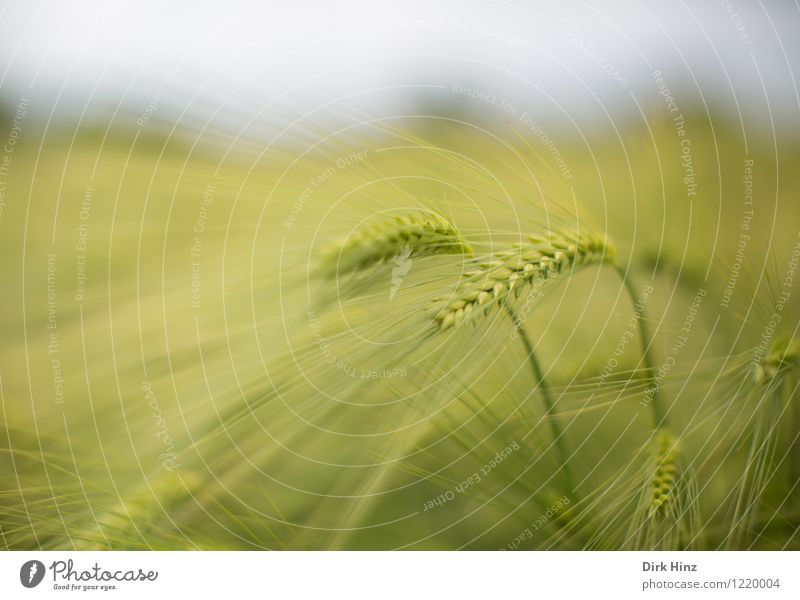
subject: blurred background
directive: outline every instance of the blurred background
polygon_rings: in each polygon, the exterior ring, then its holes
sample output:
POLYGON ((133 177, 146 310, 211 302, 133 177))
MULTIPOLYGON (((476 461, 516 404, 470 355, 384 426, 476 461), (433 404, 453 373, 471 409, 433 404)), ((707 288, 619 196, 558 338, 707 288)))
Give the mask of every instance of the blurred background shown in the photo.
POLYGON ((563 489, 559 464, 522 347, 501 318, 438 342, 422 337, 425 308, 435 295, 449 292, 464 267, 460 256, 417 260, 395 298, 386 269, 356 303, 338 295, 335 309, 317 308, 338 284, 319 277, 316 257, 363 226, 412 210, 432 210, 456 225, 481 256, 557 226, 591 230, 612 240, 638 294, 648 288, 647 315, 663 394, 696 488, 686 510, 675 516, 673 548, 798 548, 799 409, 793 347, 798 324, 794 283, 800 236, 799 8, 782 1, 627 2, 290 2, 0 2, 0 405, 2 409, 0 537, 6 548, 423 549, 637 548, 660 545, 641 535, 639 498, 653 432, 640 401, 647 383, 637 343, 622 345, 634 309, 614 272, 593 268, 553 290, 526 322, 558 404, 578 487, 563 489), (761 377, 768 357, 784 379, 761 377))

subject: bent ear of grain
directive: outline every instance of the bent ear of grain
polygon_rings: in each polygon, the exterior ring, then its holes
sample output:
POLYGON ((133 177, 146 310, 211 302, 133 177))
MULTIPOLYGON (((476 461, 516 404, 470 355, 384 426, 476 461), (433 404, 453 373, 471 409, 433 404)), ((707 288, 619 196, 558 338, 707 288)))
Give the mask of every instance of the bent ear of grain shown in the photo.
POLYGON ((330 279, 335 277, 353 273, 386 263, 397 258, 415 258, 440 254, 457 254, 472 255, 472 249, 458 230, 444 218, 432 212, 420 211, 405 214, 359 229, 345 241, 329 249, 322 257, 320 271, 323 276, 330 279))
POLYGON ((482 315, 488 315, 493 306, 501 306, 513 296, 518 297, 525 289, 572 273, 584 266, 614 262, 616 255, 613 245, 600 236, 561 229, 542 236, 530 236, 527 244, 521 244, 511 249, 473 260, 467 267, 467 271, 451 296, 436 300, 434 321, 441 331, 457 327, 482 315))

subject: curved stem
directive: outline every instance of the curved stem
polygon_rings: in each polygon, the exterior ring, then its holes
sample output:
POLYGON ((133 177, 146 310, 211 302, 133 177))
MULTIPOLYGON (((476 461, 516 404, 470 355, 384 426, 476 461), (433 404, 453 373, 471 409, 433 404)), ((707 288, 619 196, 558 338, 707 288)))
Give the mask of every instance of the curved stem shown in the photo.
POLYGON ((523 344, 526 350, 528 361, 532 369, 537 386, 541 391, 543 401, 550 426, 551 432, 562 467, 564 481, 570 492, 574 492, 574 478, 567 459, 568 453, 564 443, 564 435, 554 413, 555 407, 543 374, 541 367, 535 354, 534 348, 518 316, 511 306, 507 302, 504 306, 518 331, 523 344))
MULTIPOLYGON (((641 340, 642 352, 642 360, 648 373, 650 379, 653 380, 655 372, 655 367, 651 351, 652 340, 642 311, 638 316, 637 321, 641 340)), ((663 428, 667 424, 666 414, 659 398, 659 387, 656 383, 655 385, 650 403, 652 407, 654 423, 657 430, 663 428)), ((620 277, 634 307, 636 307, 638 300, 635 289, 625 271, 618 265, 614 265, 614 268, 620 277)))

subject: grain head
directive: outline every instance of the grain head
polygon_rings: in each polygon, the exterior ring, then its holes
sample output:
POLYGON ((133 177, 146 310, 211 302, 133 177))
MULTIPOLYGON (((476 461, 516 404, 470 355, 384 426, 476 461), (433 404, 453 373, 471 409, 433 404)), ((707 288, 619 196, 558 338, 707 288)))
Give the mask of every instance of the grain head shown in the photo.
POLYGON ((602 237, 570 231, 556 231, 544 236, 531 236, 526 244, 518 244, 511 249, 473 260, 453 294, 449 297, 437 300, 437 308, 434 319, 440 330, 456 327, 482 313, 487 315, 492 307, 506 303, 512 294, 517 297, 528 287, 544 281, 566 276, 583 266, 614 261, 615 253, 614 247, 602 237))
POLYGON ((330 249, 323 258, 322 265, 323 274, 329 278, 355 272, 392 261, 397 257, 414 258, 439 254, 457 254, 472 255, 472 249, 458 230, 443 217, 427 211, 418 211, 399 216, 367 226, 358 230, 344 242, 330 249))

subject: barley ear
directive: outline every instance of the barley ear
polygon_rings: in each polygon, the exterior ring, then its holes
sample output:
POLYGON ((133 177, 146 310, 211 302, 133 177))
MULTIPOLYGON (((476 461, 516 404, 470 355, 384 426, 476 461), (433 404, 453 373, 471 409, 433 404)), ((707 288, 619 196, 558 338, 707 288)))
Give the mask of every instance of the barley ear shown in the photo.
POLYGON ((321 273, 328 278, 355 272, 386 263, 399 256, 414 258, 439 254, 457 254, 472 255, 472 249, 458 230, 444 218, 432 212, 420 211, 405 214, 361 228, 346 240, 325 252, 321 261, 321 273))
POLYGON ((780 339, 774 343, 770 349, 766 354, 756 365, 754 373, 754 380, 756 384, 763 385, 767 385, 773 382, 781 375, 793 368, 800 366, 800 340, 789 341, 785 339, 780 339))
POLYGON ((639 511, 633 523, 634 531, 631 539, 635 541, 632 549, 645 550, 678 550, 689 549, 697 543, 700 519, 696 486, 689 470, 684 463, 679 440, 670 432, 663 428, 656 432, 651 453, 651 460, 647 468, 639 511))
POLYGON ((615 248, 602 237, 563 230, 540 236, 531 236, 527 243, 484 257, 474 259, 468 263, 466 273, 451 296, 435 301, 433 317, 438 329, 442 331, 460 326, 488 314, 494 306, 501 306, 520 295, 526 288, 570 274, 581 267, 593 264, 613 263, 616 255, 615 248))
POLYGON ((666 511, 670 502, 674 502, 675 487, 678 475, 678 450, 677 441, 669 432, 662 430, 656 438, 656 465, 650 482, 651 496, 649 507, 649 514, 651 518, 658 515, 663 515, 666 511))

